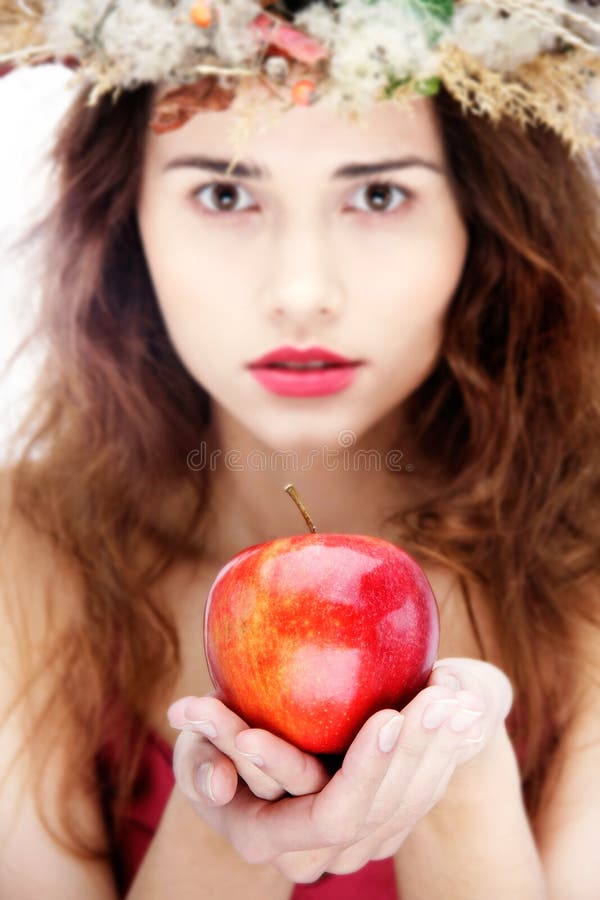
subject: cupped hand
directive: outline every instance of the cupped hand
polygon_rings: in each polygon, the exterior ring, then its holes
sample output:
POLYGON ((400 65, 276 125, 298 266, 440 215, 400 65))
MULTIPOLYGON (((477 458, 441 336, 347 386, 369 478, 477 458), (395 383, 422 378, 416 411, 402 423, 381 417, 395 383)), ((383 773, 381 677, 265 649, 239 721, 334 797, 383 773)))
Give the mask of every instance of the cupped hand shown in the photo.
POLYGON ((293 882, 311 882, 326 872, 338 874, 356 871, 370 860, 394 855, 415 825, 443 798, 457 768, 475 764, 505 731, 503 724, 513 702, 510 682, 498 667, 475 659, 453 658, 438 661, 425 688, 400 712, 385 708, 367 719, 346 753, 341 768, 330 778, 319 760, 262 729, 253 729, 226 707, 217 691, 205 697, 183 697, 169 708, 170 723, 181 731, 175 746, 174 769, 177 783, 197 812, 232 844, 240 856, 248 862, 271 863, 293 882))
POLYGON ((249 728, 248 724, 225 705, 218 690, 202 697, 183 697, 168 709, 169 724, 182 731, 175 748, 175 755, 180 765, 183 782, 180 786, 191 799, 199 793, 213 804, 224 805, 232 800, 238 789, 238 775, 256 797, 267 800, 277 800, 287 793, 294 795, 310 794, 320 790, 328 779, 327 771, 318 759, 265 730, 249 728))

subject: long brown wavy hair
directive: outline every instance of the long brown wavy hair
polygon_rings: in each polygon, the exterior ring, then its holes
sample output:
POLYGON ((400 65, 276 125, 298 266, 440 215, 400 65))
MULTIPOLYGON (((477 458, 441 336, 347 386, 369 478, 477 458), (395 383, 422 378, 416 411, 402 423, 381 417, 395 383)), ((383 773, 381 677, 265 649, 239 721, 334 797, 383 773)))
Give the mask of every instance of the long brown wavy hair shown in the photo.
MULTIPOLYGON (((557 734, 566 725, 576 700, 573 667, 577 627, 600 625, 590 586, 597 579, 600 542, 600 323, 600 202, 589 160, 573 156, 551 131, 465 114, 445 90, 433 98, 456 193, 471 238, 463 276, 449 309, 439 365, 406 402, 407 414, 422 460, 427 460, 437 485, 432 498, 396 517, 400 543, 419 560, 446 564, 460 579, 481 589, 523 715, 514 737, 523 743, 522 777, 527 808, 534 815, 551 750, 545 738, 549 716, 557 734)), ((87 106, 87 88, 81 90, 59 128, 51 159, 59 177, 56 202, 25 240, 44 244, 41 311, 35 334, 43 334, 48 350, 32 406, 18 438, 25 441, 10 471, 15 510, 70 561, 82 585, 81 597, 65 628, 33 660, 23 628, 21 652, 28 674, 18 703, 41 676, 53 687, 46 706, 31 724, 32 765, 41 780, 48 746, 73 717, 81 725, 71 746, 72 761, 60 789, 65 802, 59 829, 45 821, 60 842, 84 857, 105 853, 81 833, 67 803, 76 781, 89 772, 108 733, 119 727, 127 747, 117 789, 116 830, 132 792, 149 713, 173 688, 181 661, 176 626, 152 595, 151 586, 178 561, 201 557, 209 486, 207 475, 186 466, 187 451, 197 445, 210 416, 209 397, 184 368, 168 338, 146 264, 135 215, 144 147, 154 98, 151 85, 87 106), (127 717, 112 727, 107 695, 109 688, 127 717)))

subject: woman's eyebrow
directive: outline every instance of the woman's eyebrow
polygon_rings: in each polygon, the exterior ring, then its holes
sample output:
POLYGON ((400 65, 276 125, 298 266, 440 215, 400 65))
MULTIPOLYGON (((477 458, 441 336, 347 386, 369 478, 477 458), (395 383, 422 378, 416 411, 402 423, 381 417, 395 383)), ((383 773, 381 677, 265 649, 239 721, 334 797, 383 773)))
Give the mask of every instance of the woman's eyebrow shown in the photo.
MULTIPOLYGON (((232 167, 233 161, 225 159, 201 155, 191 155, 174 158, 164 166, 163 171, 190 167, 233 176, 259 180, 271 177, 269 171, 249 162, 238 162, 232 167)), ((347 179, 370 175, 395 169, 400 169, 412 167, 423 167, 442 175, 446 174, 445 168, 437 163, 425 159, 419 156, 411 155, 395 159, 391 159, 367 163, 349 163, 338 168, 332 174, 331 179, 347 179)))

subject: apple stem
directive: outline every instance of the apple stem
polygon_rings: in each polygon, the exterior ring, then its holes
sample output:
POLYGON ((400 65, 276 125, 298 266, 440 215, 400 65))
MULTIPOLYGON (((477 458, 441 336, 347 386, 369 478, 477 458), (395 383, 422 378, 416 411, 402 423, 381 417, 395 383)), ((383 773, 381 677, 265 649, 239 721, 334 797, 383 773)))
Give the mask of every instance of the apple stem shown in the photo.
POLYGON ((310 531, 316 534, 316 529, 307 510, 300 497, 294 485, 290 483, 285 488, 285 490, 293 500, 300 511, 310 531))

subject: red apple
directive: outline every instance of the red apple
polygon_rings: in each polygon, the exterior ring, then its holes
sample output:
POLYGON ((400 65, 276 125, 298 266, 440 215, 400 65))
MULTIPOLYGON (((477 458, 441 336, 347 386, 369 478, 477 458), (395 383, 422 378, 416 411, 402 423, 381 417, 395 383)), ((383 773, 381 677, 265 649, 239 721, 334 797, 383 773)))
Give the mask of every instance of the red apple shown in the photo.
POLYGON ((402 708, 425 686, 437 655, 439 643, 439 611, 433 592, 421 567, 410 555, 387 541, 369 535, 312 533, 280 538, 241 550, 220 570, 208 594, 204 619, 204 647, 211 677, 228 705, 252 727, 263 727, 306 751, 322 754, 343 753, 368 717, 381 708, 402 708))

